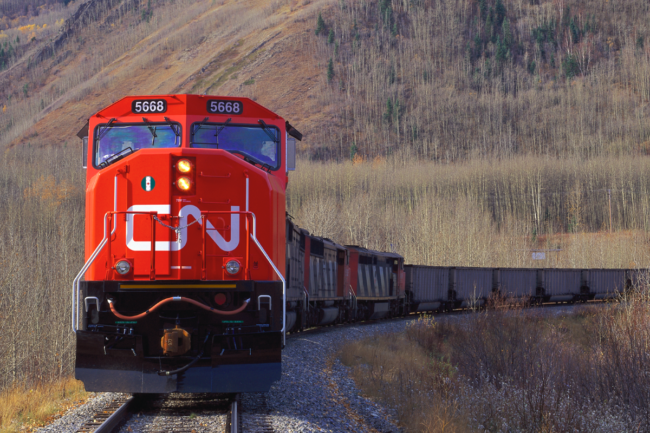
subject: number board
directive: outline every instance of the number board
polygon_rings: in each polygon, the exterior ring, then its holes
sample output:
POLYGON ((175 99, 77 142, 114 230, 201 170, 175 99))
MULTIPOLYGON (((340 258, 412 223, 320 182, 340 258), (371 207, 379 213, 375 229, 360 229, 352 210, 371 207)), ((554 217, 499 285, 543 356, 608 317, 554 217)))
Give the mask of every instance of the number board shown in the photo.
POLYGON ((210 100, 208 100, 207 105, 207 109, 208 113, 213 114, 230 114, 241 115, 243 112, 243 103, 240 101, 211 100, 210 100))
POLYGON ((153 99, 149 100, 134 100, 132 103, 132 112, 140 114, 141 113, 165 113, 167 110, 167 101, 163 99, 153 99))

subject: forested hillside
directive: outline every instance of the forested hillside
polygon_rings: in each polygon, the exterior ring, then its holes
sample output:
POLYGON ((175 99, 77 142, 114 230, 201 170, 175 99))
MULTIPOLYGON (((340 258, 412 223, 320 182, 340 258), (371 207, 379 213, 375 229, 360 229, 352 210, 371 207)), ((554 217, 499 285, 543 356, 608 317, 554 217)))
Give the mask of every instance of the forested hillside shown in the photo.
POLYGON ((445 162, 465 159, 525 155, 596 157, 606 155, 636 155, 650 153, 648 100, 650 96, 650 3, 645 1, 571 0, 562 1, 524 0, 343 0, 251 2, 162 0, 6 1, 2 5, 1 27, 14 26, 0 33, 0 104, 7 107, 0 119, 3 142, 13 141, 32 128, 31 134, 47 129, 59 143, 72 135, 73 127, 51 129, 53 122, 74 112, 77 120, 124 93, 204 92, 252 96, 302 125, 308 135, 302 151, 311 158, 341 161, 358 155, 368 158, 394 155, 445 162), (33 123, 72 99, 84 100, 85 108, 66 106, 56 117, 32 127, 33 123), (278 80, 289 73, 290 80, 278 80))
MULTIPOLYGON (((324 158, 334 154, 338 159, 357 154, 370 157, 398 152, 438 161, 531 154, 555 157, 642 154, 649 153, 650 43, 650 1, 569 0, 565 1, 454 0, 378 1, 344 0, 327 12, 315 30, 319 37, 321 58, 332 60, 327 91, 323 99, 338 107, 335 124, 327 125, 326 132, 313 137, 314 153, 324 158)), ((325 74, 327 67, 325 59, 321 66, 325 74)))

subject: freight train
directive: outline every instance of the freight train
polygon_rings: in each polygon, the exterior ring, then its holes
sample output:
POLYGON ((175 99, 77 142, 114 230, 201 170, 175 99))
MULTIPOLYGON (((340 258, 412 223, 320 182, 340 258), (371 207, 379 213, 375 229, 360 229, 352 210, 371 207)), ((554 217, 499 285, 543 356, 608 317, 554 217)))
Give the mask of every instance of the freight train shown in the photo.
POLYGON ((614 296, 632 285, 637 274, 627 270, 492 269, 409 266, 399 254, 342 245, 299 228, 286 213, 286 190, 289 172, 295 169, 296 142, 303 135, 284 119, 250 99, 200 95, 127 96, 93 115, 78 134, 83 143, 83 164, 86 172, 85 263, 72 283, 72 328, 76 335, 75 377, 84 382, 86 390, 138 393, 219 393, 264 392, 281 377, 281 355, 286 333, 317 326, 403 316, 418 311, 443 311, 480 306, 496 293, 535 302, 575 302, 614 296))

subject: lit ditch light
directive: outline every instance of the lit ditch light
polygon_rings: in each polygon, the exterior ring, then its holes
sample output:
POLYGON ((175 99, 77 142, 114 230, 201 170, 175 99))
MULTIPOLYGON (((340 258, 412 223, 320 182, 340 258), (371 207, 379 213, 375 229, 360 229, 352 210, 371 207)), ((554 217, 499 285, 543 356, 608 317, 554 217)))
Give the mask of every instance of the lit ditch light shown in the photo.
POLYGON ((192 169, 192 165, 190 161, 186 159, 181 159, 183 160, 178 161, 177 166, 178 170, 182 173, 189 173, 192 169))
POLYGON ((183 191, 189 191, 191 187, 191 180, 187 177, 182 177, 177 180, 176 184, 179 189, 183 191))

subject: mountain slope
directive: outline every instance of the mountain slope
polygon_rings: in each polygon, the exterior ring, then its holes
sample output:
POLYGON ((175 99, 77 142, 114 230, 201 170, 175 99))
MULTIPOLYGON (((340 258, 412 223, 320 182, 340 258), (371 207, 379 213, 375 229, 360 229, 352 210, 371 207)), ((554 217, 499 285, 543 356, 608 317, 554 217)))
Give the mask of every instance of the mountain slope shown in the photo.
POLYGON ((202 93, 249 96, 287 118, 313 122, 320 113, 312 102, 323 83, 305 33, 312 33, 316 12, 329 6, 329 1, 300 2, 294 1, 190 1, 186 0, 143 2, 128 0, 90 0, 79 7, 51 42, 33 46, 18 62, 0 74, 0 87, 5 90, 4 99, 11 101, 0 119, 3 143, 57 144, 76 139, 74 135, 92 113, 127 94, 202 93))

